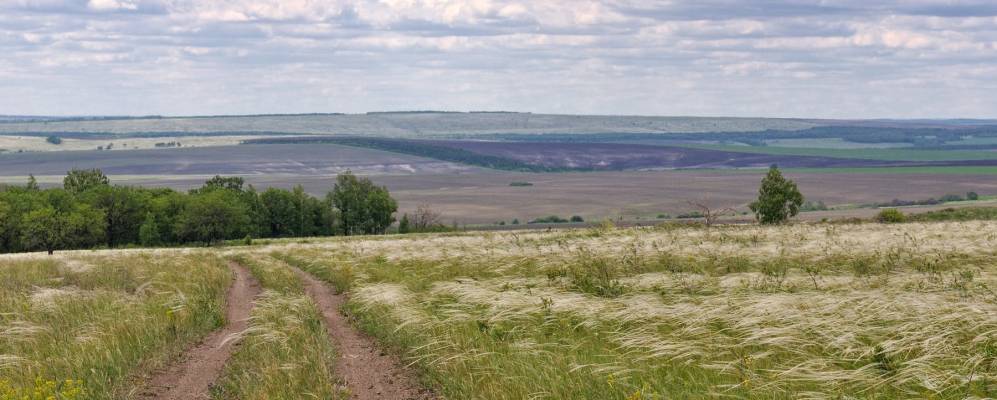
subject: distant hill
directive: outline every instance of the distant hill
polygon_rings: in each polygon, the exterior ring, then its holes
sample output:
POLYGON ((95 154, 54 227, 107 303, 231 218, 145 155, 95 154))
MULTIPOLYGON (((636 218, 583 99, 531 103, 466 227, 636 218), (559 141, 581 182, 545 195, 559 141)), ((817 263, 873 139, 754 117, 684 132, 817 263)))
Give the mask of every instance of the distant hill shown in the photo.
POLYGON ((0 134, 91 133, 123 135, 152 132, 172 132, 189 134, 235 132, 245 133, 260 132, 272 133, 279 132, 302 134, 333 134, 415 138, 517 133, 527 134, 550 133, 574 134, 599 133, 675 133, 782 130, 800 130, 823 125, 812 121, 770 118, 695 117, 564 115, 506 112, 459 112, 412 111, 359 114, 316 114, 187 117, 91 117, 69 118, 39 117, 23 119, 8 119, 0 125, 0 134))

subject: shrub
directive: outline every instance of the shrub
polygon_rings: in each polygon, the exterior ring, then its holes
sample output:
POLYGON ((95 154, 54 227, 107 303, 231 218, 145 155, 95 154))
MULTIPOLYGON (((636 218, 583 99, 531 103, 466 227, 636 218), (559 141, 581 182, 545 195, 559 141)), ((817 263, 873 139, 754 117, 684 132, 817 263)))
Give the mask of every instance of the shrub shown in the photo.
POLYGON ((948 208, 941 210, 922 213, 910 216, 909 220, 922 221, 958 221, 981 220, 993 220, 997 219, 997 207, 965 207, 961 208, 948 208))
POLYGON ((570 222, 575 223, 579 223, 584 222, 584 220, 581 216, 575 215, 571 217, 570 218, 570 222))
POLYGON ((975 192, 974 192, 970 191, 972 192, 967 192, 966 197, 967 201, 968 200, 974 201, 979 199, 979 195, 975 192))
POLYGON ((701 212, 697 211, 692 211, 694 212, 683 213, 676 216, 677 219, 688 219, 699 218, 703 218, 704 216, 701 212))
POLYGON ((56 136, 48 136, 46 139, 47 142, 51 144, 58 145, 62 143, 62 139, 60 137, 56 136))
POLYGON ((941 202, 953 202, 962 201, 966 200, 961 196, 956 194, 947 194, 942 196, 939 200, 941 202))
POLYGON ((537 218, 529 222, 530 224, 547 223, 565 223, 569 222, 568 220, 555 215, 551 215, 549 216, 537 218))
POLYGON ((876 217, 876 220, 881 223, 901 223, 906 221, 906 215, 898 209, 894 209, 885 209, 879 212, 876 217))
POLYGON ((525 187, 532 186, 534 185, 530 182, 520 181, 510 182, 509 186, 516 187, 525 187))

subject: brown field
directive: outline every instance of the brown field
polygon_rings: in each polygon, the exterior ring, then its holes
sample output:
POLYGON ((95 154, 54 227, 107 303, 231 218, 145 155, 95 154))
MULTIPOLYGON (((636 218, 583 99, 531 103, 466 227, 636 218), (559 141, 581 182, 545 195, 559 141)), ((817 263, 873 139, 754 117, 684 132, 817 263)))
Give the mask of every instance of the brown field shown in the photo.
MULTIPOLYGON (((0 156, 0 183, 23 183, 30 172, 45 186, 59 185, 66 170, 73 168, 102 168, 116 184, 162 186, 186 189, 196 187, 215 174, 243 176, 250 183, 262 188, 273 186, 287 188, 301 183, 310 194, 322 195, 331 189, 337 173, 350 169, 388 187, 399 202, 401 212, 409 212, 421 204, 428 204, 443 213, 446 223, 481 224, 519 219, 522 223, 541 216, 555 214, 563 217, 579 215, 590 221, 605 218, 648 221, 660 213, 677 214, 692 211, 687 201, 707 198, 715 207, 744 207, 755 195, 764 170, 634 171, 560 173, 527 173, 490 170, 425 158, 367 149, 323 144, 295 144, 291 145, 259 145, 109 152, 86 151, 9 154, 0 156), (531 182, 533 186, 513 187, 510 182, 531 182)), ((797 181, 807 198, 814 201, 820 200, 831 206, 889 201, 893 199, 915 200, 974 191, 984 195, 997 194, 997 182, 993 175, 800 172, 787 171, 788 176, 797 181)), ((846 215, 867 215, 873 210, 849 210, 846 215)))
MULTIPOLYGON (((401 212, 410 212, 420 204, 428 204, 442 213, 447 224, 455 220, 462 224, 484 224, 517 218, 522 222, 552 214, 564 216, 579 215, 588 220, 616 218, 649 220, 661 213, 677 214, 693 210, 685 201, 707 198, 710 204, 719 207, 736 206, 742 208, 757 195, 757 186, 764 172, 668 171, 566 173, 519 173, 496 171, 475 170, 458 173, 438 174, 426 173, 370 175, 375 183, 387 186, 398 200, 401 212), (531 182, 533 186, 515 187, 508 184, 517 181, 531 182)), ((997 182, 992 175, 975 175, 812 173, 790 172, 786 175, 795 180, 808 199, 838 205, 883 202, 898 198, 907 200, 937 197, 947 193, 963 194, 969 190, 988 195, 997 193, 997 182)), ((323 194, 331 188, 335 179, 333 175, 246 175, 247 181, 259 187, 288 187, 301 183, 309 193, 323 194)), ((168 186, 183 189, 199 186, 206 176, 180 176, 166 177, 136 176, 112 177, 113 182, 126 184, 168 186)), ((869 216, 876 210, 864 209, 827 213, 805 213, 807 217, 818 218, 826 216, 869 216)))

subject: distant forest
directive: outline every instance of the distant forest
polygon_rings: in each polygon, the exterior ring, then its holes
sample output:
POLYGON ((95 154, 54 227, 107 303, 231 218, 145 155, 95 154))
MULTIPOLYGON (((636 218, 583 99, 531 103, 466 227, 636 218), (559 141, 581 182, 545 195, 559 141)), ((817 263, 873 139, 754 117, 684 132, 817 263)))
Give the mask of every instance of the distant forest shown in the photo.
POLYGON ((521 134, 517 133, 472 135, 457 135, 461 138, 487 139, 526 142, 612 142, 654 140, 740 142, 759 146, 763 140, 839 138, 846 141, 860 143, 908 143, 918 146, 931 147, 943 145, 948 142, 958 141, 968 137, 997 137, 997 126, 988 126, 952 129, 936 128, 912 128, 833 126, 825 126, 799 130, 772 130, 745 132, 664 133, 613 133, 579 134, 568 133, 562 134, 521 134))

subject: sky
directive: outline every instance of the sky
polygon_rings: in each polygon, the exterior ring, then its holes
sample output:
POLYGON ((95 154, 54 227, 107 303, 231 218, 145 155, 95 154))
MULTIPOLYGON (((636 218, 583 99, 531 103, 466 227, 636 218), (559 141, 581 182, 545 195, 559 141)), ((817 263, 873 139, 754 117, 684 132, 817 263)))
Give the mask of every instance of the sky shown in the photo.
POLYGON ((387 0, 373 1, 259 0, 0 0, 0 115, 195 115, 383 111, 387 110, 526 111, 543 113, 841 118, 995 118, 997 112, 997 0, 714 0, 492 1, 387 0))

